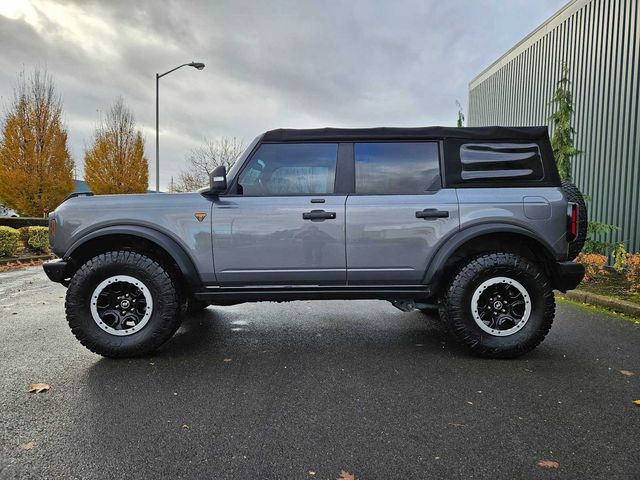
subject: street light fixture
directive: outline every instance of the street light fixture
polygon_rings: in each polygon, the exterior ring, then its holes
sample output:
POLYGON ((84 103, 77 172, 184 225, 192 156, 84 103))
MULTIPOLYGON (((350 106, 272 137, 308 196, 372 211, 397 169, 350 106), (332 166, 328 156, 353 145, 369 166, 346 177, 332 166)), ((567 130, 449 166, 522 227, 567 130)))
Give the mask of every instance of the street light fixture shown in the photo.
POLYGON ((205 68, 205 64, 200 62, 193 62, 189 63, 186 63, 176 67, 164 73, 160 74, 156 73, 156 193, 159 193, 159 79, 164 76, 175 71, 176 70, 185 66, 189 66, 198 69, 196 70, 201 70, 205 68))

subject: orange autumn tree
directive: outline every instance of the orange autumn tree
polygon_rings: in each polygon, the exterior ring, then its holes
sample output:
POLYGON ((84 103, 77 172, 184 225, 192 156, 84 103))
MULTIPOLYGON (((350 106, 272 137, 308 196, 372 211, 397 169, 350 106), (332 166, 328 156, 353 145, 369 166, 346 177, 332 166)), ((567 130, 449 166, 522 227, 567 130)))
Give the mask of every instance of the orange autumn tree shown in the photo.
POLYGON ((147 191, 148 185, 148 161, 144 154, 144 142, 141 132, 135 128, 135 118, 122 99, 118 98, 108 111, 95 130, 93 144, 85 153, 85 180, 91 191, 97 194, 114 194, 143 193, 147 191))
POLYGON ((0 143, 0 198, 8 206, 27 216, 42 216, 45 211, 49 212, 56 208, 73 189, 73 170, 74 164, 67 147, 67 132, 62 122, 62 102, 51 77, 44 71, 37 69, 29 76, 21 73, 14 91, 13 99, 3 119, 0 143))

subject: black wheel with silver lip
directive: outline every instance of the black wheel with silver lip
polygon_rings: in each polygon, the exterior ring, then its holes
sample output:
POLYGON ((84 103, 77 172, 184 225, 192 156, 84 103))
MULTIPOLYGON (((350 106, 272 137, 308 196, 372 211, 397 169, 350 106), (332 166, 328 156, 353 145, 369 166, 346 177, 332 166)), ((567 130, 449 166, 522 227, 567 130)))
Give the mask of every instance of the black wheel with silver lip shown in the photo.
POLYGON ((139 331, 148 323, 153 311, 153 299, 147 286, 140 280, 128 275, 115 275, 104 280, 96 287, 92 295, 90 308, 93 319, 101 329, 112 335, 121 336, 131 335, 139 331))
POLYGON ((451 333, 468 348, 480 355, 493 358, 513 358, 528 352, 534 348, 544 339, 552 324, 555 311, 555 302, 550 283, 542 269, 530 260, 518 254, 497 252, 480 255, 471 259, 461 266, 450 281, 441 300, 440 313, 451 333))
POLYGON ((476 324, 484 331, 491 335, 498 336, 506 336, 514 334, 525 326, 531 315, 531 299, 529 294, 521 283, 512 278, 500 276, 490 278, 482 283, 475 289, 471 301, 471 311, 476 324))
POLYGON ((71 280, 67 293, 66 304, 67 319, 75 336, 91 351, 107 357, 129 357, 147 354, 156 349, 169 339, 180 325, 178 295, 172 277, 158 262, 140 253, 129 251, 112 251, 95 256, 80 267, 71 280))

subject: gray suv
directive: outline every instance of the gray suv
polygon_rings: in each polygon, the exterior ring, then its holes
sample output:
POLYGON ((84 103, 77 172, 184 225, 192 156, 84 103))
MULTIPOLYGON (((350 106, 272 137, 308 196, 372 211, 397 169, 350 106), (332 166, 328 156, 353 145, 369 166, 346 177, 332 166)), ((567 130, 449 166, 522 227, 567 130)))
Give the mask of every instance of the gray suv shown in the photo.
POLYGON ((273 129, 256 138, 228 173, 220 166, 211 173, 210 186, 197 193, 177 194, 107 195, 73 194, 50 217, 50 242, 59 259, 43 265, 49 278, 68 287, 65 305, 68 322, 79 341, 92 351, 111 358, 147 354, 166 342, 177 330, 185 313, 216 305, 230 305, 244 302, 337 299, 386 299, 403 310, 436 311, 452 335, 477 354, 489 357, 515 357, 530 351, 542 341, 551 327, 555 309, 553 289, 564 291, 575 288, 583 277, 584 267, 571 261, 583 247, 587 221, 584 200, 575 186, 560 182, 546 128, 463 128, 273 129))

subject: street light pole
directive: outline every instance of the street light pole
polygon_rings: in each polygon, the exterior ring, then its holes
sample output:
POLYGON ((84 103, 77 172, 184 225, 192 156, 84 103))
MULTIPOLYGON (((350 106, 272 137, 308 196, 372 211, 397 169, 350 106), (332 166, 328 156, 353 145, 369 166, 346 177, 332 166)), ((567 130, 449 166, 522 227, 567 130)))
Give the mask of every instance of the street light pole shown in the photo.
POLYGON ((156 72, 156 123, 155 127, 156 133, 156 166, 155 164, 156 172, 156 193, 160 193, 159 186, 159 80, 160 76, 156 72))
POLYGON ((202 71, 206 64, 199 62, 191 62, 176 67, 162 74, 156 73, 156 193, 159 193, 160 184, 159 181, 159 79, 164 76, 176 70, 185 66, 190 66, 202 71))

